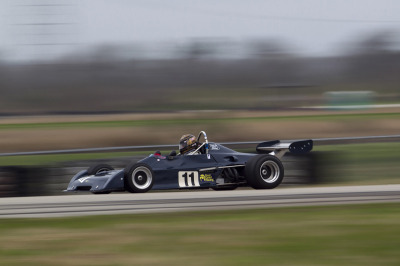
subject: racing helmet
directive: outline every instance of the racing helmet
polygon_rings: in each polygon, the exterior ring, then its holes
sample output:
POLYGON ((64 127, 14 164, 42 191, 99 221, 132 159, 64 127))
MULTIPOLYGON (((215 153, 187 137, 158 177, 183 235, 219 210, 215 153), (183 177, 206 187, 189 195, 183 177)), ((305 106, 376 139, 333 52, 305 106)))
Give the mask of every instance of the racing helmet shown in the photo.
POLYGON ((198 147, 198 143, 196 140, 195 136, 191 134, 185 134, 187 135, 183 135, 180 140, 179 147, 180 154, 184 154, 194 150, 198 147))

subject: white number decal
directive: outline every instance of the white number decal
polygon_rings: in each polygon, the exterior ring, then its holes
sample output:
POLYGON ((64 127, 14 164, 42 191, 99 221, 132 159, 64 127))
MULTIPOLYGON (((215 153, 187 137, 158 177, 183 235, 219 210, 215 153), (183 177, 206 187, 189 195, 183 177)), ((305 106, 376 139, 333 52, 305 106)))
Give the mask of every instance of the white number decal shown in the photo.
POLYGON ((200 185, 199 180, 199 176, 197 171, 179 171, 178 176, 179 187, 199 187, 200 185))

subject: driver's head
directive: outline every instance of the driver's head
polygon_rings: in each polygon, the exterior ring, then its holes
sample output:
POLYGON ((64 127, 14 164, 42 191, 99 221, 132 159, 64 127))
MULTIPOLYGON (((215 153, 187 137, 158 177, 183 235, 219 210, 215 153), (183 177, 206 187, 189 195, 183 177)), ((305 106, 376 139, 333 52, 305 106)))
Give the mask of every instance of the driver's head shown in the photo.
POLYGON ((186 134, 181 137, 179 145, 180 154, 185 154, 195 150, 198 146, 198 144, 194 135, 190 134, 186 134))

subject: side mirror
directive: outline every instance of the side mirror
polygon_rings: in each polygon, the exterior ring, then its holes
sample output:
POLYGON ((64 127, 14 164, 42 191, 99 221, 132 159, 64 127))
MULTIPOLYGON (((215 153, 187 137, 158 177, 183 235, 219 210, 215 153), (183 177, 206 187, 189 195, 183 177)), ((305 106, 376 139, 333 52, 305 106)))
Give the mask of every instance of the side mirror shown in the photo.
POLYGON ((171 151, 167 158, 169 160, 173 160, 176 155, 177 157, 177 155, 176 151, 171 151))

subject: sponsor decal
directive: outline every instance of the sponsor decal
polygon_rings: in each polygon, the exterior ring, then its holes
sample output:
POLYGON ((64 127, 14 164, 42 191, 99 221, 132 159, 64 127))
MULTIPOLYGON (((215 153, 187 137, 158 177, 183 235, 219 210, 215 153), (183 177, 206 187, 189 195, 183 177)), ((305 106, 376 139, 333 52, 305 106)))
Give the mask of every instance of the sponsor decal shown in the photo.
POLYGON ((214 180, 211 174, 201 174, 200 177, 200 181, 207 182, 214 182, 214 180))
POLYGON ((210 145, 211 150, 220 150, 219 146, 218 145, 218 144, 213 143, 211 144, 210 145))

